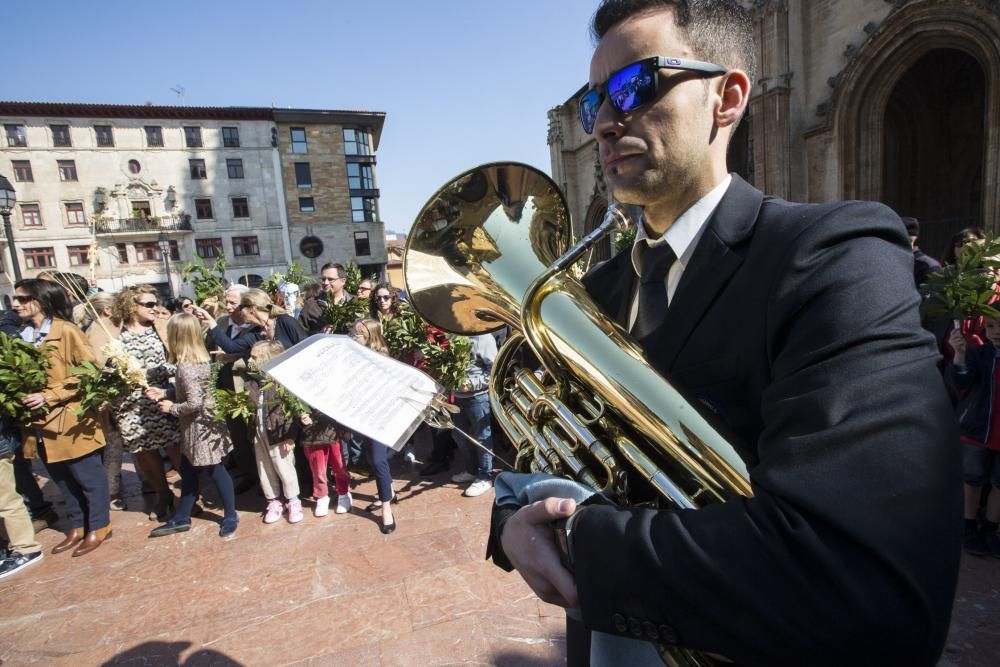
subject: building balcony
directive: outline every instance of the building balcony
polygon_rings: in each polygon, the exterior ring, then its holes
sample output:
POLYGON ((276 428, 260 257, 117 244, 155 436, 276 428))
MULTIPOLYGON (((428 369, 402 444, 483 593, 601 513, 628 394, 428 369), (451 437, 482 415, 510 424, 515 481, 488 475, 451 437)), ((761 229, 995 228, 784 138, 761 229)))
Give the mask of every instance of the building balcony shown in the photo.
POLYGON ((95 233, 101 235, 130 234, 158 234, 162 232, 193 232, 190 215, 145 218, 99 219, 94 222, 95 233))

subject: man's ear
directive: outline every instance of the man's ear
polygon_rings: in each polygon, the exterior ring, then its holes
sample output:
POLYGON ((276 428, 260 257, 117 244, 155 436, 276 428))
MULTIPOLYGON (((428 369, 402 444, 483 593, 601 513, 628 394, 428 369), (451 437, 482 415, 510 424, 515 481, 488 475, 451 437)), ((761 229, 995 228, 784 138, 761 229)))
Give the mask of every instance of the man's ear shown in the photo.
POLYGON ((723 76, 719 87, 719 100, 715 110, 715 120, 718 127, 722 128, 735 126, 742 116, 749 102, 751 83, 746 73, 740 70, 731 70, 723 76))

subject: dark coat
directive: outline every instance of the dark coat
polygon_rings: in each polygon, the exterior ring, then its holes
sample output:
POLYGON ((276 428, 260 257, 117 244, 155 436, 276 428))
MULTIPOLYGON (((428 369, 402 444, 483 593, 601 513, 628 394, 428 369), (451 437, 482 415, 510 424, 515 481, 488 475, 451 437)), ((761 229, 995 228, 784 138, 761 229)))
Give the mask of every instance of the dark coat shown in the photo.
MULTIPOLYGON (((258 342, 265 339, 263 330, 259 327, 249 328, 234 339, 229 336, 227 331, 221 326, 215 326, 208 334, 212 342, 220 349, 229 354, 239 354, 247 357, 251 348, 258 342)), ((286 350, 306 338, 307 334, 295 318, 288 315, 280 315, 275 324, 275 332, 274 339, 281 343, 286 350)))
POLYGON ((997 349, 987 341, 983 346, 969 348, 966 354, 966 365, 961 371, 951 363, 946 370, 946 377, 954 385, 961 397, 957 407, 961 434, 979 443, 986 443, 990 432, 995 389, 994 372, 997 361, 997 349))
MULTIPOLYGON (((767 198, 736 176, 707 224, 671 302, 666 323, 641 342, 651 364, 729 437, 750 470, 754 494, 700 510, 668 511, 606 507, 583 507, 574 525, 572 554, 584 623, 591 629, 627 636, 650 629, 684 646, 719 653, 739 663, 767 665, 934 665, 944 646, 959 564, 962 499, 956 421, 935 366, 938 356, 932 337, 920 327, 910 244, 898 216, 881 204, 854 202, 806 205, 767 198)), ((590 273, 583 282, 601 310, 625 324, 636 280, 627 250, 590 273)))
MULTIPOLYGON (((288 440, 295 440, 299 434, 301 423, 298 415, 287 417, 282 410, 278 396, 277 389, 272 386, 264 390, 264 423, 270 445, 275 445, 288 440)), ((246 388, 252 402, 256 405, 259 399, 261 388, 260 381, 248 377, 246 381, 246 388)))

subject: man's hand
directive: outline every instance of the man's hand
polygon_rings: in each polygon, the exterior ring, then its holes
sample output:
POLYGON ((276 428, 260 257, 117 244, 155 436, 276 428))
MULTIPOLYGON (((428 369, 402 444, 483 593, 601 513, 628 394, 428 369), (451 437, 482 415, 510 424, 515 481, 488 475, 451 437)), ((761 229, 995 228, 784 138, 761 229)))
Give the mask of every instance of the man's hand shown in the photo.
POLYGON ((171 408, 174 404, 174 402, 169 400, 162 400, 158 402, 159 410, 163 413, 169 414, 171 408))
POLYGON ((578 595, 573 577, 562 565, 555 535, 554 521, 571 516, 577 507, 573 499, 552 497, 523 507, 506 521, 500 542, 504 552, 525 581, 538 596, 546 602, 568 608, 578 605, 578 595))
POLYGON ((957 366, 964 366, 967 349, 967 342, 965 337, 959 328, 955 328, 950 335, 948 341, 954 352, 953 363, 957 366))

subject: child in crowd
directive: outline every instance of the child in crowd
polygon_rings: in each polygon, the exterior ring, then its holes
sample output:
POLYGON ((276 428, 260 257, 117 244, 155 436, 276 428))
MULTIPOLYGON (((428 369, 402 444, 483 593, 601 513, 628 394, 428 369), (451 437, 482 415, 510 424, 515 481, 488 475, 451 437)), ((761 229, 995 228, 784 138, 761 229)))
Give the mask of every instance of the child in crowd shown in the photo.
MULTIPOLYGON (((366 437, 364 441, 364 451, 369 464, 375 476, 379 499, 365 508, 369 513, 381 508, 382 525, 380 527, 382 534, 391 534, 396 528, 397 523, 393 516, 391 505, 399 502, 392 488, 393 479, 388 464, 389 447, 366 437)), ((361 319, 354 323, 349 335, 355 341, 382 354, 389 354, 388 346, 382 334, 382 327, 377 319, 361 319)))
MULTIPOLYGON (((264 389, 264 382, 251 376, 245 384, 253 403, 257 406, 254 445, 260 482, 264 494, 268 502, 263 521, 268 524, 278 522, 287 507, 287 519, 289 523, 297 523, 304 519, 294 458, 294 447, 299 428, 299 418, 286 416, 280 404, 277 388, 273 385, 264 389), (283 494, 286 504, 280 499, 283 494)), ((251 367, 256 367, 284 351, 284 347, 280 342, 264 340, 254 344, 250 351, 251 367)))
POLYGON ((340 514, 350 512, 352 500, 350 492, 350 478, 343 461, 339 430, 344 431, 337 423, 319 411, 301 415, 301 420, 304 427, 300 441, 313 476, 313 493, 315 500, 314 514, 318 517, 327 516, 330 502, 327 480, 327 468, 332 470, 338 495, 338 501, 335 513, 340 514))
POLYGON ((181 437, 181 468, 182 494, 175 513, 168 521, 150 532, 150 537, 158 537, 189 530, 191 526, 191 512, 199 493, 199 479, 201 471, 207 471, 216 485, 223 504, 224 515, 219 532, 220 537, 227 538, 235 533, 239 520, 236 510, 233 482, 222 461, 232 449, 232 443, 225 423, 215 418, 214 387, 209 387, 210 373, 210 356, 205 346, 201 324, 195 316, 187 313, 180 313, 170 318, 166 330, 170 364, 177 364, 176 385, 170 389, 149 388, 146 397, 158 402, 160 411, 176 416, 179 421, 181 437))
POLYGON ((958 407, 963 456, 965 533, 963 546, 969 554, 1000 556, 1000 537, 997 532, 1000 515, 1000 419, 994 419, 1000 412, 1000 366, 997 362, 1000 351, 1000 318, 986 318, 984 322, 985 345, 970 348, 960 330, 954 330, 948 340, 954 351, 953 363, 948 369, 948 376, 962 394, 958 407), (976 523, 983 487, 990 485, 983 521, 976 523))

